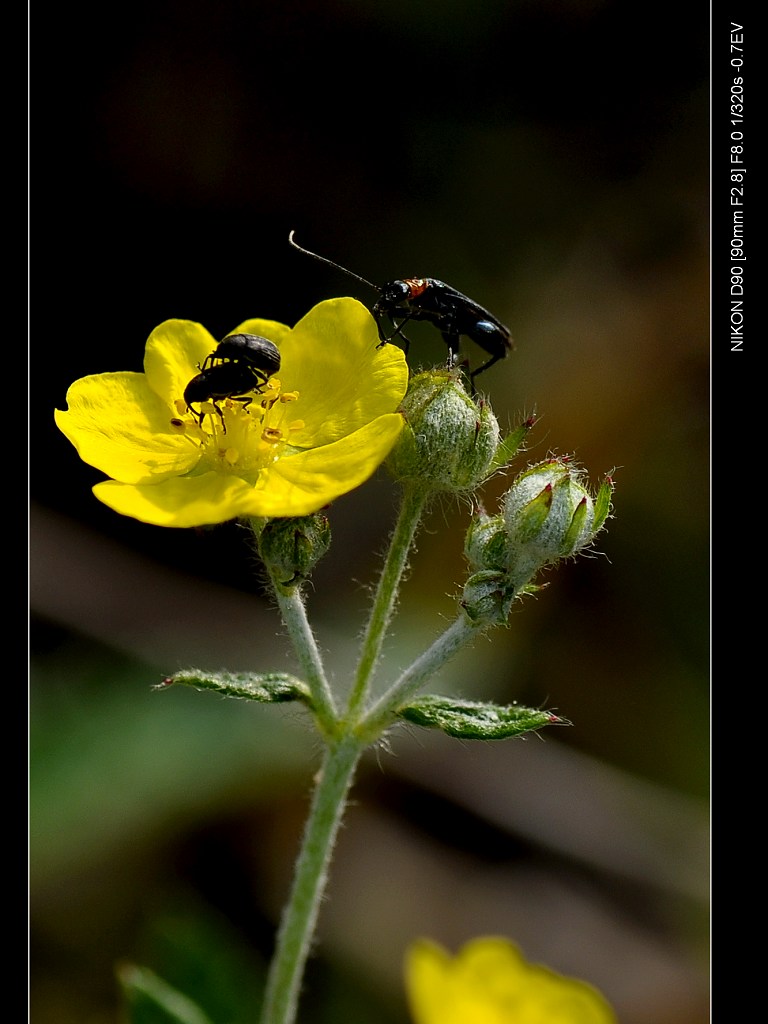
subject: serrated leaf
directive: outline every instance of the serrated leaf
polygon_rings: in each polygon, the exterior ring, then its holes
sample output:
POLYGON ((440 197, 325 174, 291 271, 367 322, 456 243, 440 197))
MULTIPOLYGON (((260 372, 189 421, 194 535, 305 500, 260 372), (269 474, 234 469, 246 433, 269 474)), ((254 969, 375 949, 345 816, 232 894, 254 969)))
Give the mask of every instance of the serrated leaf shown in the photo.
POLYGON ((119 967, 117 973, 128 1007, 130 1024, 212 1024, 211 1020, 196 1003, 164 981, 149 969, 132 964, 124 964, 119 967))
POLYGON ((311 706, 310 692, 307 685, 297 678, 287 673, 252 673, 206 672, 190 668, 165 679, 154 689, 162 689, 175 684, 190 686, 197 689, 212 690, 226 696, 266 703, 280 703, 299 700, 311 706))
POLYGON ((460 738, 489 740, 510 738, 530 731, 534 731, 550 724, 567 725, 572 724, 548 711, 513 705, 501 706, 493 703, 466 701, 434 695, 425 695, 396 710, 396 714, 410 723, 429 728, 437 728, 449 735, 460 738))

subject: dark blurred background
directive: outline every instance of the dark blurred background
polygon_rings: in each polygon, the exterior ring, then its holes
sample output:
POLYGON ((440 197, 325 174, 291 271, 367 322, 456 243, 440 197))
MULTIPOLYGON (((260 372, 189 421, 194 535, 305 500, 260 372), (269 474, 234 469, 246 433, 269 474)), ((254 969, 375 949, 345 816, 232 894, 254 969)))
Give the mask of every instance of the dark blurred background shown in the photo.
MULTIPOLYGON (((115 971, 124 962, 143 963, 202 1001, 216 1024, 250 1021, 297 846, 319 749, 302 713, 150 687, 176 668, 292 669, 292 654, 241 528, 164 530, 119 517, 91 496, 100 474, 83 464, 52 422, 71 382, 88 373, 140 369, 151 328, 173 316, 201 321, 218 338, 249 316, 295 323, 317 300, 350 293, 370 305, 375 293, 289 248, 287 236, 375 282, 424 274, 448 281, 511 325, 517 350, 479 379, 504 427, 535 410, 539 417, 525 461, 568 452, 587 467, 594 483, 615 467, 615 513, 594 557, 559 567, 538 597, 518 606, 510 623, 455 660, 431 690, 555 708, 575 724, 521 741, 482 745, 403 728, 363 763, 336 857, 300 1016, 302 1023, 407 1024, 400 968, 405 945, 423 933, 454 949, 473 935, 499 933, 519 942, 528 957, 598 984, 626 1024, 692 1024, 708 1020, 708 617, 709 583, 708 9, 603 0, 413 3, 336 0, 294 3, 153 0, 104 14, 64 5, 33 12, 31 31, 32 276, 31 561, 31 993, 34 1024, 103 1024, 121 1019, 115 971)), ((314 576, 309 612, 337 686, 345 689, 396 503, 384 470, 329 511, 335 542, 314 576)), ((454 613, 468 509, 448 503, 435 508, 420 536, 379 683, 419 654, 454 613)), ((446 357, 438 332, 424 324, 412 334, 411 365, 431 365, 446 357)), ((497 478, 484 493, 492 511, 505 483, 497 478)))

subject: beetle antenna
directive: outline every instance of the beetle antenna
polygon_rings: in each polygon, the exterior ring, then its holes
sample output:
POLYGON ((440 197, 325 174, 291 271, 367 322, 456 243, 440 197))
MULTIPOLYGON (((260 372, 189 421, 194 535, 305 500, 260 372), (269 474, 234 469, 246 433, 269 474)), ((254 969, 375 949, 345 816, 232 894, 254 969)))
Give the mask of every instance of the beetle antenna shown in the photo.
POLYGON ((372 288, 378 292, 382 291, 379 287, 361 276, 330 260, 301 247, 294 240, 294 230, 290 231, 288 239, 290 244, 299 251, 317 260, 325 263, 372 288))

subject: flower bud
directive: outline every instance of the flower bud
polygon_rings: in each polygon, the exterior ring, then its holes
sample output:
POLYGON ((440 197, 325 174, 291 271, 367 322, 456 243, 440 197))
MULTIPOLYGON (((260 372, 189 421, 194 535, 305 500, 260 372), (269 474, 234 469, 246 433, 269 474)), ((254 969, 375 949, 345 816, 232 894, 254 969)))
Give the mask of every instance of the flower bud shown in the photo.
POLYGON ((502 514, 508 539, 507 568, 516 590, 520 590, 540 569, 561 559, 574 555, 590 544, 606 519, 610 505, 610 482, 604 483, 596 501, 581 482, 582 470, 563 459, 553 459, 528 469, 518 477, 504 497, 502 514))
POLYGON ((465 584, 460 605, 474 627, 483 628, 506 624, 512 604, 516 595, 514 590, 509 584, 508 575, 502 571, 487 570, 474 573, 465 584))
POLYGON ((506 569, 508 541, 504 520, 501 515, 490 516, 483 509, 479 509, 472 518, 465 537, 464 553, 473 572, 484 570, 502 570, 506 569))
POLYGON ((275 582, 286 588, 293 587, 305 580, 315 565, 326 552, 331 542, 331 532, 328 518, 320 512, 305 517, 277 518, 268 520, 259 534, 258 546, 260 555, 275 582))
POLYGON ((487 476, 499 443, 499 425, 486 400, 474 400, 464 388, 459 374, 451 370, 432 370, 417 375, 411 379, 402 407, 406 420, 406 424, 388 460, 388 466, 393 476, 402 483, 411 483, 430 491, 460 493, 474 490, 487 476))

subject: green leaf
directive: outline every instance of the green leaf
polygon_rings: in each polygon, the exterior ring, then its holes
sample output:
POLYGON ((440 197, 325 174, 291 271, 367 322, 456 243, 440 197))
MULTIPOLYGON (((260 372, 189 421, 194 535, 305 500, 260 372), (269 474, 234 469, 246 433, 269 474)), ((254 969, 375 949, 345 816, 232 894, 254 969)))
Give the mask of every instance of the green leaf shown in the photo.
POLYGON ((143 923, 133 946, 132 962, 147 965, 169 985, 189 998, 216 1024, 254 1024, 254 1008, 261 1005, 265 985, 266 965, 235 924, 204 901, 187 892, 165 893, 160 907, 143 923))
POLYGON ((175 684, 185 685, 198 689, 206 689, 215 691, 225 696, 252 700, 265 703, 279 703, 298 700, 312 706, 309 688, 304 682, 287 673, 254 673, 204 672, 195 668, 175 673, 153 689, 162 689, 175 684))
POLYGON ((410 723, 429 728, 437 728, 454 737, 485 740, 504 739, 539 729, 548 724, 571 725, 569 721, 546 711, 514 705, 504 706, 482 702, 463 701, 436 695, 425 695, 397 709, 396 714, 410 723))
POLYGON ((117 975, 128 1005, 130 1024, 212 1024, 211 1020, 193 1001, 165 982, 149 969, 132 964, 123 964, 118 968, 117 975))

